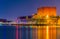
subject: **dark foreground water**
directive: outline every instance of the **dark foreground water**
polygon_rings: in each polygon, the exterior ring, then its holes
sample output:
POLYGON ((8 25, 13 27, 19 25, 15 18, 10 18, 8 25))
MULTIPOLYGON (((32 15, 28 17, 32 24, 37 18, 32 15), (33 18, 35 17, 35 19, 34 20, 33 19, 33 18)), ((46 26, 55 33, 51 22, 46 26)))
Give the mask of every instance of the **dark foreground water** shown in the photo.
POLYGON ((15 39, 16 33, 16 27, 12 26, 0 26, 0 39, 15 39))
MULTIPOLYGON (((37 30, 36 28, 33 29, 32 27, 28 27, 22 26, 23 27, 18 26, 18 30, 16 26, 0 26, 0 39, 40 39, 39 35, 40 35, 39 33, 37 38, 37 32, 36 34, 37 30)), ((57 32, 56 30, 56 36, 57 34, 56 39, 60 39, 60 28, 56 28, 57 32)), ((43 39, 43 36, 45 35, 43 35, 41 39, 43 39)), ((38 34, 40 31, 39 29, 38 34)), ((53 30, 55 31, 54 28, 53 30)), ((42 30, 44 29, 40 29, 42 30)), ((44 32, 45 31, 43 31, 43 32, 44 32)), ((53 32, 53 31, 52 30, 52 32, 53 32)), ((54 33, 55 33, 55 32, 54 31, 54 33)), ((54 36, 54 35, 53 34, 53 36, 54 36)), ((52 36, 52 38, 53 38, 53 37, 52 36)))
POLYGON ((20 28, 19 26, 18 31, 16 27, 17 26, 0 26, 0 39, 32 39, 32 35, 31 31, 32 33, 32 28, 28 28, 23 26, 20 28), (18 37, 17 35, 18 33, 18 37))

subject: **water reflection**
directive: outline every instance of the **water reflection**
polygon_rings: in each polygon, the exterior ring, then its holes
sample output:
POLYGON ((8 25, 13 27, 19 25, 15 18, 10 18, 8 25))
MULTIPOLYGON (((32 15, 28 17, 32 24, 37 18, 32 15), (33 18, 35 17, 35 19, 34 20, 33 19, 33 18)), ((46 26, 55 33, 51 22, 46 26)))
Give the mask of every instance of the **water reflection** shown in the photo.
MULTIPOLYGON (((48 26, 48 32, 47 30, 47 26, 25 26, 27 27, 23 26, 18 26, 18 31, 17 29, 18 33, 18 39, 60 39, 60 27, 56 27, 55 25, 55 27, 51 26, 48 26)), ((16 26, 0 26, 0 39, 12 39, 16 39, 16 26), (5 38, 3 38, 3 37, 4 37, 5 38)))

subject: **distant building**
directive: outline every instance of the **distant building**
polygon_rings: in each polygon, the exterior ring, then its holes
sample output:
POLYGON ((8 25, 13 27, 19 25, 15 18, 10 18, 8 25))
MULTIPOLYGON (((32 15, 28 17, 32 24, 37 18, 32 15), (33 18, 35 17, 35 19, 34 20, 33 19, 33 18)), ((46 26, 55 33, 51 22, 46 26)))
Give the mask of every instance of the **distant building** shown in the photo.
POLYGON ((0 25, 4 24, 8 24, 13 21, 9 21, 6 19, 0 19, 0 25))
POLYGON ((18 23, 22 24, 26 24, 28 20, 30 20, 32 17, 32 15, 28 16, 23 16, 16 18, 18 19, 18 23))
MULTIPOLYGON (((25 21, 27 21, 28 18, 28 20, 33 18, 34 19, 38 19, 45 18, 49 16, 49 17, 52 16, 56 16, 56 7, 42 7, 37 9, 37 13, 34 14, 29 16, 24 16, 18 17, 19 21, 20 22, 24 20, 25 21)), ((40 22, 39 21, 39 23, 40 23, 40 22)), ((48 22, 47 21, 47 23, 48 23, 48 22)))
POLYGON ((26 18, 31 19, 32 18, 32 14, 31 16, 23 16, 16 18, 19 19, 28 19, 26 18))
POLYGON ((42 7, 37 9, 37 14, 34 16, 32 17, 36 19, 41 17, 49 15, 47 16, 56 16, 56 7, 42 7))
POLYGON ((56 16, 56 7, 42 7, 37 9, 37 14, 41 16, 47 16, 45 15, 52 16, 56 16))
POLYGON ((6 22, 8 20, 4 19, 0 19, 0 22, 6 22))

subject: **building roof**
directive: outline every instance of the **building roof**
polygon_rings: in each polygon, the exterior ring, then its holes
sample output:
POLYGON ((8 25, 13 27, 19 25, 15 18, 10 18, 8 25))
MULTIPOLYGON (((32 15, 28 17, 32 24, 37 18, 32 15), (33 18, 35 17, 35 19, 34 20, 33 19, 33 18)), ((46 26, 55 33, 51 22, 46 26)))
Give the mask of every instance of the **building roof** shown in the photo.
POLYGON ((6 19, 0 19, 0 22, 11 22, 13 21, 9 21, 6 19))
POLYGON ((33 17, 31 16, 20 16, 22 17, 18 17, 18 19, 24 19, 28 18, 29 19, 33 17))

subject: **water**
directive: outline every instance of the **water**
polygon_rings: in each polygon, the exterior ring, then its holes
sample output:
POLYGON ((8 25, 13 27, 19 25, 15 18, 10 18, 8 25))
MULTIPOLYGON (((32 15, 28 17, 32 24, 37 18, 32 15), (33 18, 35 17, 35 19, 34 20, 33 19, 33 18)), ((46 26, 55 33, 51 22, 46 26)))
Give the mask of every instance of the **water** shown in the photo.
MULTIPOLYGON (((16 26, 0 26, 0 39, 16 39, 16 26)), ((30 28, 24 26, 20 27, 19 25, 18 28, 18 39, 32 39, 32 28, 28 27, 30 28)))
MULTIPOLYGON (((16 30, 18 31, 18 39, 44 39, 44 37, 47 35, 45 34, 46 32, 45 32, 46 30, 45 30, 45 27, 44 28, 42 27, 42 28, 40 28, 38 27, 39 29, 36 28, 28 27, 27 26, 25 27, 25 26, 18 26, 18 30, 16 29, 16 26, 0 26, 0 39, 17 39, 16 37, 16 30), (38 33, 40 33, 39 35, 38 33), (41 36, 41 37, 38 36, 41 36), (42 37, 42 38, 41 38, 42 37)), ((50 34, 52 34, 52 38, 51 39, 60 39, 60 28, 51 28, 51 29, 49 28, 49 32, 48 33, 50 33, 49 35, 51 37, 51 35, 50 34), (55 33, 55 29, 56 29, 56 38, 54 37, 55 35, 54 33, 55 33), (50 33, 51 32, 51 33, 50 33)))
POLYGON ((15 39, 16 33, 15 35, 16 29, 14 26, 0 26, 0 39, 15 39))

